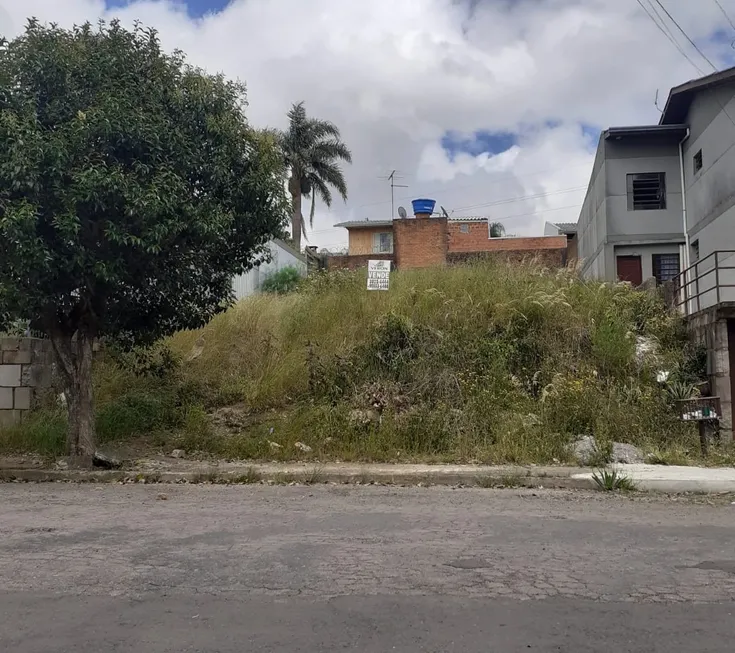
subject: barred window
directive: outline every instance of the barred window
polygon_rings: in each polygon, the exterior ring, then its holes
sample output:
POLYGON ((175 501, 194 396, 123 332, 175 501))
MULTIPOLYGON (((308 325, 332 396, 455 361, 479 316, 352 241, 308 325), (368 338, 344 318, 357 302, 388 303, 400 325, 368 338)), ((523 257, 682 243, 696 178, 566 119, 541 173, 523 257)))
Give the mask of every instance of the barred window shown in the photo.
POLYGON ((680 263, 678 254, 655 254, 652 258, 654 276, 659 284, 674 279, 680 272, 680 263))
POLYGON ((639 173, 627 175, 627 190, 628 210, 661 210, 666 209, 665 173, 660 172, 656 173, 639 173))

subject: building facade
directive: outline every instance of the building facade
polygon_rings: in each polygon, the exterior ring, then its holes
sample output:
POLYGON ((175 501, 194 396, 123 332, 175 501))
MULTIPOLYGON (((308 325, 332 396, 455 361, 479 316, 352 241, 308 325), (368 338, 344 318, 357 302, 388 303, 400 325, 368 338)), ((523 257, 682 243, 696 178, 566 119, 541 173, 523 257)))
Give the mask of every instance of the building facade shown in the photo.
POLYGON ((490 237, 489 222, 486 217, 452 219, 445 217, 435 217, 428 213, 416 213, 415 217, 383 221, 357 221, 337 224, 348 230, 349 246, 347 255, 329 256, 328 267, 353 269, 366 266, 369 259, 390 259, 397 268, 405 269, 427 267, 461 262, 480 257, 500 257, 518 260, 528 257, 538 258, 551 267, 561 267, 567 263, 567 236, 560 234, 535 237, 490 237))
POLYGON ((732 389, 735 385, 735 67, 674 87, 670 92, 658 125, 607 129, 601 135, 593 170, 578 226, 579 251, 584 276, 608 280, 621 279, 637 284, 652 276, 659 282, 671 281, 676 294, 675 303, 686 319, 692 339, 706 346, 710 387, 722 404, 722 428, 732 433, 732 389))
POLYGON ((679 125, 644 127, 610 128, 601 134, 588 191, 578 221, 578 250, 584 276, 609 280, 622 279, 637 285, 652 277, 661 283, 673 279, 682 270, 681 249, 685 242, 683 215, 679 145, 686 134, 686 127, 679 125))

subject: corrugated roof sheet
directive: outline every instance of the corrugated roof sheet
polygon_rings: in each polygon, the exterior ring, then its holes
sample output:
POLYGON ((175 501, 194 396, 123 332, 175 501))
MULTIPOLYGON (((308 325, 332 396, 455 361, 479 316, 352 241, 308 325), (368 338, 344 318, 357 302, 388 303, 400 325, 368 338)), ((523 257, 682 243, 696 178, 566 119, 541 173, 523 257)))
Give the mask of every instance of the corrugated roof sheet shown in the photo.
POLYGON ((377 227, 392 226, 392 220, 359 220, 357 221, 348 221, 335 224, 334 227, 355 228, 362 228, 377 227))
POLYGON ((562 231, 569 232, 576 232, 578 227, 578 223, 564 223, 560 222, 558 223, 552 223, 556 226, 562 231))
MULTIPOLYGON (((377 227, 392 226, 392 220, 356 220, 354 221, 347 221, 335 224, 334 227, 355 228, 364 228, 377 227)), ((449 222, 484 222, 490 219, 486 216, 449 216, 449 222)), ((438 218, 442 216, 434 216, 438 218)), ((413 218, 405 218, 408 219, 415 219, 413 218)))

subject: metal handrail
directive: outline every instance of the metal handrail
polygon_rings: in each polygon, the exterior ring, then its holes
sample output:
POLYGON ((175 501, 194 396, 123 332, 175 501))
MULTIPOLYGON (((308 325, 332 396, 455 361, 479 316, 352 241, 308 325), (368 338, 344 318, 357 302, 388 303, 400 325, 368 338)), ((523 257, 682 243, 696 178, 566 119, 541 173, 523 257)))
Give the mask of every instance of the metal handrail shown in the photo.
POLYGON ((721 257, 735 256, 735 250, 717 250, 704 258, 697 261, 674 278, 673 282, 677 291, 677 298, 674 305, 678 308, 684 305, 686 314, 690 313, 689 308, 690 302, 696 301, 698 313, 701 309, 701 299, 703 295, 713 292, 717 295, 715 305, 721 304, 721 288, 735 288, 735 284, 720 283, 720 270, 735 270, 735 265, 722 265, 720 261, 721 257), (700 292, 700 281, 714 273, 714 285, 700 292), (706 263, 710 259, 714 259, 713 266, 700 273, 700 266, 706 263), (695 285, 694 293, 690 294, 689 287, 695 285))

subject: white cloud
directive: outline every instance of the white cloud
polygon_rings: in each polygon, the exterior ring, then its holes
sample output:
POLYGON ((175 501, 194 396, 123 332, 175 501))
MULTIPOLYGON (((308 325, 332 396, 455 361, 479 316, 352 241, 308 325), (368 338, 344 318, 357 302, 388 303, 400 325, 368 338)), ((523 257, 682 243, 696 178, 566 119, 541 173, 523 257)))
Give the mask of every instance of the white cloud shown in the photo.
MULTIPOLYGON (((304 99, 310 113, 336 122, 353 151, 355 162, 347 171, 351 201, 346 205, 336 201, 332 211, 318 210, 312 243, 337 246, 347 239, 343 230, 330 228, 333 223, 350 218, 388 218, 390 206, 389 186, 380 177, 397 168, 410 188, 395 192, 403 204, 412 197, 431 196, 448 209, 473 208, 457 212, 489 214, 496 219, 514 215, 507 228, 514 233, 539 233, 544 219, 576 220, 579 205, 584 191, 568 191, 587 184, 594 145, 583 132, 579 123, 595 125, 655 123, 659 117, 653 103, 657 88, 664 97, 670 87, 698 75, 632 0, 378 0, 367 3, 337 0, 236 0, 223 12, 197 20, 190 18, 180 3, 146 0, 106 12, 102 0, 0 0, 0 28, 17 34, 29 15, 64 25, 118 15, 128 25, 136 18, 158 29, 165 47, 184 49, 192 63, 247 81, 250 104, 249 117, 255 125, 284 126, 287 109, 292 102, 304 99), (519 135, 518 144, 506 154, 446 157, 439 140, 448 130, 471 133, 477 130, 509 130, 519 135), (553 193, 521 202, 497 204, 505 199, 553 193)), ((730 28, 713 1, 667 0, 666 7, 721 66, 733 52, 726 41, 718 45, 705 42, 715 30, 730 28)), ((735 15, 735 0, 720 1, 735 15)), ((693 52, 703 70, 708 66, 693 52)))

